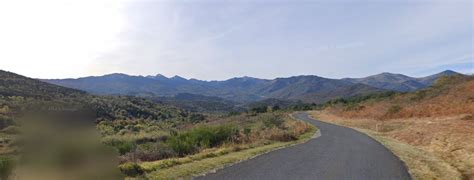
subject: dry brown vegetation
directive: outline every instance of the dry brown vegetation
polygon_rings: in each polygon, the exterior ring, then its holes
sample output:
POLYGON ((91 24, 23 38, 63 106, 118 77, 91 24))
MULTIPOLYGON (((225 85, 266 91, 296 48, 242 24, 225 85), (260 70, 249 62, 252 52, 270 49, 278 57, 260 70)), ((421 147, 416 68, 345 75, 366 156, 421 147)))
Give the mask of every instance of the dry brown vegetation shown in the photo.
POLYGON ((474 81, 472 77, 457 77, 442 78, 431 88, 411 93, 396 95, 390 98, 372 99, 355 104, 358 108, 349 109, 340 104, 330 106, 322 111, 315 112, 312 114, 320 119, 350 127, 356 128, 374 136, 391 139, 392 145, 386 145, 406 162, 415 178, 420 179, 474 179, 474 81), (420 152, 401 150, 401 146, 419 149, 420 152), (411 155, 405 153, 412 153, 411 155))
POLYGON ((416 92, 396 95, 392 97, 381 99, 368 100, 364 102, 357 104, 355 110, 349 111, 345 108, 341 108, 342 105, 338 105, 330 107, 326 110, 344 117, 353 118, 370 118, 382 120, 402 118, 434 117, 451 116, 456 116, 463 115, 465 120, 472 120, 474 113, 474 79, 470 77, 455 76, 442 78, 436 82, 434 86, 425 90, 421 90, 416 92))

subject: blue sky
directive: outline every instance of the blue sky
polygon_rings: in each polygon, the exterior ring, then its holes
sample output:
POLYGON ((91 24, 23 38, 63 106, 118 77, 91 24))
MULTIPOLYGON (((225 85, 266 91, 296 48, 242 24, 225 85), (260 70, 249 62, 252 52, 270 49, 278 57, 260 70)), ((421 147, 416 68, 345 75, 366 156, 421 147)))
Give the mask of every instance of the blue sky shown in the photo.
POLYGON ((14 1, 0 2, 0 20, 6 20, 6 29, 0 30, 0 37, 7 40, 0 43, 0 48, 10 52, 0 56, 0 68, 33 77, 44 78, 62 78, 104 74, 118 72, 139 75, 163 74, 167 76, 179 75, 184 77, 211 80, 219 80, 239 76, 270 78, 309 74, 333 78, 360 77, 385 72, 401 73, 413 76, 422 76, 448 69, 474 74, 474 36, 473 1, 428 0, 420 1, 371 0, 361 1, 338 0, 332 1, 268 0, 206 1, 202 0, 182 1, 178 0, 168 1, 139 0, 135 1, 65 1, 46 1, 27 7, 14 1), (23 10, 26 14, 15 9, 23 10))

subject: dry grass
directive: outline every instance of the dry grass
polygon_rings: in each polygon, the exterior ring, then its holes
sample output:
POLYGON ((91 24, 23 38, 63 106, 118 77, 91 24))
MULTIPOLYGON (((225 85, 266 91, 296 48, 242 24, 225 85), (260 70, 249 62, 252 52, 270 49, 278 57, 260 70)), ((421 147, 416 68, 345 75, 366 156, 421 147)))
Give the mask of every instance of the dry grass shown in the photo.
POLYGON ((332 112, 324 111, 319 111, 311 113, 318 118, 318 119, 358 129, 370 135, 384 144, 405 162, 416 179, 474 179, 474 121, 466 120, 461 120, 466 116, 456 116, 432 118, 414 118, 400 119, 378 120, 370 118, 349 118, 336 115, 332 112))
POLYGON ((441 87, 436 87, 411 93, 398 95, 390 99, 378 100, 371 100, 358 104, 362 108, 355 110, 349 111, 339 106, 328 107, 326 110, 332 113, 343 117, 352 118, 368 118, 381 120, 394 119, 419 118, 422 117, 440 117, 464 115, 465 116, 474 116, 474 80, 466 80, 460 83, 452 84, 441 87), (400 107, 398 111, 393 111, 395 107, 400 107))
POLYGON ((462 179, 461 173, 455 168, 433 153, 427 152, 414 146, 398 141, 392 138, 387 137, 382 134, 372 131, 360 129, 356 129, 370 136, 380 142, 389 149, 395 154, 403 161, 404 161, 409 169, 410 174, 412 175, 414 179, 452 179, 450 180, 462 179))

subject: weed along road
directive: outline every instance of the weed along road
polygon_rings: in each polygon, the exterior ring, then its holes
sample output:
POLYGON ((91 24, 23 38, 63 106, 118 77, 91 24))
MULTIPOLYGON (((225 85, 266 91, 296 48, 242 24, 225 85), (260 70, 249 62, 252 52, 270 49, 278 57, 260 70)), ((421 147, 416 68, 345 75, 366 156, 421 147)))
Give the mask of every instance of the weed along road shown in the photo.
POLYGON ((294 114, 294 117, 312 124, 320 128, 321 136, 302 144, 274 151, 257 157, 250 160, 239 163, 200 177, 196 177, 196 179, 249 179, 262 180, 266 179, 270 180, 281 179, 322 179, 320 180, 332 179, 336 180, 359 179, 365 180, 372 179, 376 180, 397 179, 411 179, 411 178, 404 164, 398 158, 382 145, 368 136, 351 129, 311 119, 308 114, 304 112, 294 114))

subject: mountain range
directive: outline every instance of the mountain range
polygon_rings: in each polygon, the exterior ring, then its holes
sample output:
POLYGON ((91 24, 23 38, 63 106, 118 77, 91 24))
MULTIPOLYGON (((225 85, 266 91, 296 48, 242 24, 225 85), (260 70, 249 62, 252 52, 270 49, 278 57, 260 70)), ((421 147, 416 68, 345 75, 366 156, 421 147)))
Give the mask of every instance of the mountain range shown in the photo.
POLYGON ((179 76, 168 78, 159 74, 155 76, 135 76, 117 73, 100 76, 93 76, 74 79, 44 79, 42 81, 66 87, 82 90, 96 94, 119 95, 128 95, 146 97, 155 97, 159 96, 170 97, 178 96, 181 94, 192 94, 206 96, 214 96, 227 100, 242 103, 253 102, 269 98, 300 101, 311 103, 322 103, 335 98, 340 98, 378 93, 386 91, 409 92, 428 87, 440 76, 458 74, 460 74, 456 72, 448 70, 429 76, 418 78, 406 76, 401 74, 383 73, 363 78, 353 78, 333 79, 310 75, 289 77, 287 78, 277 78, 272 80, 249 77, 242 77, 234 78, 222 81, 206 81, 194 79, 186 79, 179 76))

